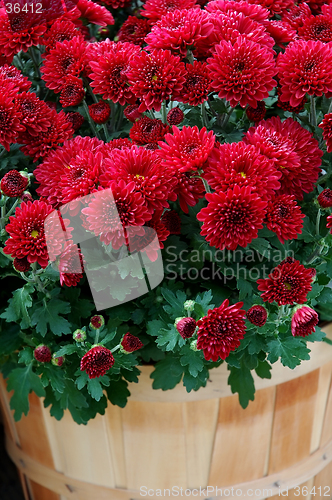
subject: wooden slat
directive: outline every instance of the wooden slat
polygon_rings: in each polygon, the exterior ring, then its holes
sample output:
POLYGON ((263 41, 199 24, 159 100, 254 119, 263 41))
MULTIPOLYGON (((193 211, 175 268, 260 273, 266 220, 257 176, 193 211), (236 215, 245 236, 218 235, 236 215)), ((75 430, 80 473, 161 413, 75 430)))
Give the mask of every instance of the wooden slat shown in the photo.
POLYGON ((31 480, 28 480, 28 484, 30 496, 31 500, 60 500, 60 496, 56 493, 55 493, 41 485, 31 480))
POLYGON ((329 394, 329 390, 331 382, 332 368, 332 362, 330 362, 320 368, 319 375, 317 394, 315 406, 314 418, 313 425, 310 448, 311 453, 318 449, 320 445, 324 422, 324 418, 329 394))
POLYGON ((219 410, 219 399, 210 399, 212 400, 183 403, 183 411, 186 451, 187 479, 187 488, 195 488, 208 485, 211 462, 219 410))
POLYGON ((105 416, 103 420, 105 425, 107 438, 108 439, 111 458, 114 474, 114 483, 117 488, 127 488, 126 465, 126 459, 125 455, 123 431, 122 420, 122 409, 116 406, 109 404, 106 410, 105 416))
MULTIPOLYGON (((326 408, 324 423, 321 438, 321 447, 325 445, 332 437, 332 384, 331 382, 328 400, 326 408)), ((316 475, 315 480, 315 484, 316 489, 321 486, 323 492, 322 497, 326 487, 326 492, 329 492, 329 496, 327 498, 332 498, 332 464, 329 464, 326 468, 316 475)))
POLYGON ((273 417, 274 399, 275 388, 271 387, 256 392, 255 401, 250 403, 248 407, 244 410, 240 407, 237 396, 221 399, 220 403, 216 437, 209 480, 209 485, 225 486, 255 479, 264 476, 266 457, 269 451, 270 437, 273 417))

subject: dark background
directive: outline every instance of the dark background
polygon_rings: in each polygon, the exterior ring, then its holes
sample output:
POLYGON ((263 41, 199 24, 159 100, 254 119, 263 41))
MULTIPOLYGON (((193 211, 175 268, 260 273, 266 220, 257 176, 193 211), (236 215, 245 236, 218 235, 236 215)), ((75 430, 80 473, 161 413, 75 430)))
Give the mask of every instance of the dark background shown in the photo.
POLYGON ((2 425, 0 423, 0 500, 24 500, 24 496, 22 491, 18 474, 15 466, 10 459, 7 454, 5 449, 4 440, 4 430, 2 425))

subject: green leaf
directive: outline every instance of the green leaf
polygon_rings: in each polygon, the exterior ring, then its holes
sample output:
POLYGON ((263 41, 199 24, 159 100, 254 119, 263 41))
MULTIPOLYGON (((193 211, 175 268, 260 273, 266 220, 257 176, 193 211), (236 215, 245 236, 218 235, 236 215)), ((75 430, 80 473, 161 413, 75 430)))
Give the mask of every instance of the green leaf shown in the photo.
POLYGON ((77 388, 74 382, 70 379, 65 379, 65 388, 63 394, 56 394, 59 399, 60 403, 62 409, 68 409, 70 404, 77 408, 87 408, 88 404, 85 397, 77 388))
POLYGON ((61 314, 69 314, 71 309, 69 303, 56 298, 51 298, 48 302, 44 298, 42 305, 35 308, 32 317, 32 325, 36 327, 36 331, 43 336, 45 336, 49 328, 54 334, 60 336, 71 332, 71 326, 68 320, 59 315, 61 314))
POLYGON ((253 291, 253 288, 250 282, 241 278, 240 278, 238 279, 237 280, 237 287, 239 291, 239 300, 241 301, 245 299, 248 296, 252 295, 253 291))
POLYGON ((198 373, 202 371, 204 367, 204 357, 202 351, 194 351, 187 345, 185 350, 184 348, 181 352, 180 362, 182 366, 187 368, 190 374, 195 378, 198 374, 198 373))
POLYGON ((162 306, 169 316, 175 320, 176 318, 184 315, 184 309, 183 305, 187 298, 186 294, 183 291, 179 290, 176 292, 176 296, 171 290, 165 288, 161 288, 161 292, 163 296, 169 305, 162 306))
POLYGON ((145 309, 135 309, 133 313, 132 314, 132 321, 135 322, 133 323, 138 325, 140 324, 144 321, 146 313, 144 310, 145 309))
POLYGON ((32 348, 28 347, 26 347, 21 351, 19 352, 18 357, 18 362, 26 365, 30 365, 34 358, 32 348))
POLYGON ((201 387, 205 387, 209 376, 209 372, 205 366, 204 369, 195 376, 192 376, 187 370, 184 374, 183 379, 183 385, 185 386, 186 390, 188 393, 193 390, 196 391, 201 387))
POLYGON ((267 239, 261 238, 260 237, 255 239, 250 243, 250 248, 255 250, 260 254, 263 256, 267 257, 269 254, 269 250, 271 249, 271 245, 267 239))
POLYGON ((128 385, 126 381, 122 379, 116 380, 111 380, 110 386, 106 390, 108 398, 113 405, 116 405, 122 408, 126 406, 130 393, 128 389, 128 385))
POLYGON ((46 365, 44 366, 43 367, 43 375, 46 375, 50 383, 53 390, 58 393, 63 393, 65 389, 65 379, 64 372, 61 368, 51 365, 46 365))
POLYGON ((259 361, 259 363, 255 370, 258 376, 261 378, 271 379, 271 373, 272 367, 266 360, 264 361, 259 361))
POLYGON ((287 337, 283 339, 280 338, 269 340, 268 343, 268 350, 270 351, 267 359, 272 363, 276 362, 280 358, 282 364, 292 369, 301 364, 301 360, 309 360, 310 358, 309 354, 310 350, 306 346, 306 344, 304 340, 297 337, 287 337))
POLYGON ((303 224, 302 233, 298 235, 298 240, 303 240, 307 243, 314 241, 315 241, 316 235, 315 226, 311 221, 307 215, 303 220, 303 224))
POLYGON ((147 323, 147 334, 153 336, 158 336, 161 329, 165 327, 166 326, 164 322, 160 320, 152 320, 147 323))
POLYGON ((16 351, 16 350, 20 349, 21 346, 20 329, 19 325, 15 323, 7 324, 1 329, 0 334, 0 355, 2 354, 6 355, 16 351))
POLYGON ((305 337, 305 340, 310 342, 321 341, 325 339, 326 338, 326 334, 320 327, 316 326, 315 328, 315 332, 305 337))
POLYGON ((30 284, 26 284, 23 288, 13 291, 13 298, 9 299, 8 304, 9 304, 5 311, 1 315, 0 317, 4 319, 8 322, 18 322, 23 330, 31 326, 31 322, 28 310, 32 305, 32 299, 30 294, 35 290, 30 284))
POLYGON ((91 397, 97 401, 101 401, 100 400, 103 395, 103 388, 99 379, 95 378, 96 379, 89 379, 87 385, 88 391, 91 397))
POLYGON ((57 357, 63 356, 67 355, 70 355, 79 351, 77 350, 79 349, 76 344, 67 344, 63 346, 55 353, 56 358, 57 357))
POLYGON ((157 346, 163 348, 167 351, 173 351, 176 345, 177 346, 181 347, 185 344, 186 340, 182 338, 174 325, 168 325, 168 329, 164 328, 160 329, 158 333, 158 336, 156 340, 157 346))
POLYGON ((39 377, 32 370, 32 365, 30 364, 29 366, 21 368, 16 368, 9 374, 7 386, 8 391, 14 390, 14 393, 10 401, 10 408, 14 410, 14 417, 15 421, 20 421, 22 414, 27 415, 29 410, 29 402, 28 397, 30 392, 34 391, 39 398, 45 396, 45 390, 39 377))
POLYGON ((254 381, 251 373, 249 369, 241 363, 241 369, 235 367, 229 366, 230 374, 228 378, 228 382, 231 388, 232 393, 238 393, 240 405, 245 409, 248 405, 250 400, 252 401, 254 400, 255 388, 254 381))
POLYGON ((194 310, 196 314, 197 314, 199 318, 206 316, 209 309, 213 309, 215 306, 212 302, 211 304, 212 298, 212 293, 210 289, 202 294, 198 294, 195 299, 195 306, 194 310))
POLYGON ((179 358, 174 356, 175 355, 166 356, 166 357, 157 363, 154 370, 149 377, 153 379, 152 387, 155 389, 160 389, 164 390, 173 389, 181 380, 184 371, 179 358))
POLYGON ((107 333, 105 337, 101 339, 99 343, 104 346, 109 342, 113 340, 116 335, 117 331, 115 330, 112 332, 107 333))

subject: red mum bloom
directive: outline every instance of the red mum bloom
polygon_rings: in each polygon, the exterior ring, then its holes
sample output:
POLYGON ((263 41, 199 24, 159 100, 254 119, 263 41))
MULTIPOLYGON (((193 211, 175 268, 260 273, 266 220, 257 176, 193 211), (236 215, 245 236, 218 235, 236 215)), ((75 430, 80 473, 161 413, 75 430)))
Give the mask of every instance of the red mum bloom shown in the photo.
POLYGON ((266 222, 267 228, 276 233, 280 242, 284 244, 285 240, 294 239, 302 232, 303 223, 302 219, 306 216, 301 212, 301 208, 297 204, 294 195, 282 195, 277 197, 272 201, 270 201, 267 209, 266 222))
POLYGON ((291 330, 293 336, 300 336, 304 337, 311 334, 315 332, 315 327, 318 323, 319 319, 318 315, 316 311, 307 306, 304 306, 297 308, 292 317, 291 324, 291 330))
POLYGON ((60 96, 60 102, 63 107, 75 106, 81 103, 85 95, 85 89, 84 91, 82 80, 74 76, 70 75, 66 80, 62 88, 60 96))
POLYGON ((186 339, 187 338, 191 338, 195 332, 196 328, 196 322, 194 318, 190 317, 186 317, 176 320, 176 328, 182 338, 186 339))
POLYGON ((177 9, 182 10, 190 9, 195 7, 196 1, 194 0, 147 0, 144 4, 141 13, 142 16, 150 18, 151 22, 155 23, 169 12, 172 12, 177 9))
POLYGON ((50 120, 51 124, 46 131, 39 133, 36 137, 26 133, 21 135, 20 139, 25 146, 21 147, 22 152, 27 155, 32 157, 35 162, 38 158, 42 158, 48 155, 50 151, 58 147, 61 143, 73 136, 73 131, 70 123, 66 120, 66 116, 64 112, 57 113, 53 109, 53 113, 51 110, 50 120))
POLYGON ((66 113, 66 118, 69 123, 70 123, 74 132, 78 130, 81 127, 85 120, 83 116, 80 113, 76 112, 70 112, 66 113))
POLYGON ((205 196, 208 202, 207 207, 202 209, 197 216, 197 220, 204 222, 200 234, 206 238, 210 245, 222 250, 225 248, 232 250, 236 250, 237 246, 246 247, 253 239, 257 238, 258 230, 264 227, 262 223, 266 213, 266 208, 267 202, 260 199, 258 195, 251 192, 251 187, 240 187, 236 185, 233 189, 228 189, 226 193, 222 192, 208 193, 205 196))
POLYGON ((299 200, 303 200, 303 192, 308 193, 314 189, 314 185, 317 180, 320 171, 321 159, 323 153, 318 147, 318 143, 311 133, 305 129, 297 122, 290 118, 281 123, 280 117, 273 117, 265 121, 261 121, 258 125, 249 129, 244 138, 244 142, 252 144, 258 148, 262 154, 274 161, 276 167, 283 174, 280 180, 281 186, 279 194, 292 194, 299 200))
POLYGON ((209 159, 209 164, 204 171, 204 177, 214 190, 221 190, 225 192, 230 188, 233 189, 235 185, 242 186, 251 186, 252 193, 256 193, 264 200, 269 200, 280 187, 279 179, 281 175, 272 163, 253 146, 240 143, 223 144, 213 150, 209 159))
POLYGON ((174 107, 176 108, 172 108, 167 114, 167 122, 171 125, 176 125, 180 124, 183 120, 184 118, 184 114, 182 110, 178 107, 174 107))
POLYGON ((296 31, 290 28, 290 26, 282 21, 271 20, 264 24, 266 30, 271 36, 274 40, 276 44, 282 47, 281 45, 297 39, 297 35, 296 31))
POLYGON ((12 84, 11 86, 15 91, 20 92, 28 91, 31 87, 31 83, 27 77, 24 77, 22 73, 15 66, 11 66, 7 64, 0 67, 0 84, 2 88, 5 84, 10 82, 12 84))
POLYGON ((265 101, 259 101, 257 104, 257 108, 255 109, 250 106, 246 108, 246 112, 247 116, 250 121, 257 122, 261 121, 264 117, 266 113, 265 101))
POLYGON ((157 119, 152 119, 147 116, 144 116, 139 120, 135 122, 130 131, 129 135, 135 144, 142 145, 152 143, 156 143, 163 140, 166 133, 168 133, 170 129, 168 125, 164 124, 161 120, 157 119))
POLYGON ((253 20, 263 24, 265 23, 269 16, 269 11, 261 5, 255 4, 250 4, 246 1, 242 0, 238 1, 232 0, 214 0, 209 2, 206 6, 206 10, 211 13, 218 12, 227 12, 225 13, 236 12, 243 13, 247 17, 253 20))
POLYGON ((185 65, 181 62, 179 57, 173 56, 169 50, 154 50, 149 53, 142 51, 132 60, 132 68, 127 74, 129 82, 132 86, 131 89, 135 96, 141 100, 139 111, 143 112, 153 108, 157 111, 160 111, 162 102, 171 95, 178 92, 182 89, 184 83, 185 65))
POLYGON ((76 196, 81 196, 81 185, 78 192, 76 190, 82 180, 85 184, 85 188, 93 184, 93 188, 84 194, 92 192, 94 188, 94 182, 90 181, 98 178, 99 172, 95 173, 96 161, 94 158, 92 167, 89 163, 92 160, 90 156, 84 156, 91 154, 95 155, 105 143, 96 138, 78 136, 74 139, 65 142, 63 146, 50 153, 48 157, 43 162, 38 165, 34 171, 35 178, 40 184, 37 193, 46 199, 54 207, 64 204, 62 188, 58 185, 60 180, 67 185, 69 195, 71 183, 75 182, 72 193, 76 196), (73 164, 73 173, 67 167, 73 164), (84 157, 88 160, 83 165, 84 157))
MULTIPOLYGON (((130 148, 134 145, 132 143, 129 139, 125 138, 122 138, 118 139, 114 139, 109 142, 102 145, 100 149, 100 150, 105 158, 112 158, 113 153, 117 150, 122 150, 130 148)), ((102 172, 106 172, 107 168, 104 163, 104 165, 102 165, 102 172)))
POLYGON ((27 257, 29 263, 38 262, 42 268, 46 268, 48 264, 48 254, 44 230, 44 222, 47 216, 53 211, 52 207, 43 201, 38 201, 22 203, 21 206, 16 208, 15 215, 10 217, 10 223, 6 226, 6 230, 10 236, 3 251, 5 254, 10 255, 14 258, 22 258, 27 257))
POLYGON ((86 46, 86 44, 79 35, 70 40, 66 40, 61 43, 57 41, 55 48, 48 53, 45 58, 44 64, 41 69, 46 86, 58 93, 63 89, 66 84, 68 76, 74 76, 79 77, 82 73, 84 69, 86 46))
POLYGON ((45 45, 47 52, 55 48, 57 42, 61 43, 66 40, 68 41, 78 36, 81 36, 80 32, 77 30, 77 26, 72 22, 68 19, 57 19, 48 30, 45 34, 42 41, 43 45, 45 45))
POLYGON ((79 0, 76 6, 81 13, 81 17, 85 18, 89 23, 96 24, 99 26, 106 26, 114 24, 114 19, 111 13, 103 6, 99 5, 93 1, 87 0, 79 0))
POLYGON ((197 177, 197 172, 181 172, 178 170, 173 171, 174 176, 177 180, 177 184, 174 190, 175 195, 177 195, 179 199, 180 207, 184 213, 188 213, 188 207, 195 206, 199 199, 203 198, 205 193, 205 189, 202 180, 197 177))
POLYGON ((306 94, 303 98, 299 105, 295 107, 291 106, 289 102, 284 102, 280 101, 281 89, 279 86, 277 89, 278 97, 277 106, 283 109, 283 110, 298 114, 299 113, 304 110, 305 105, 307 101, 307 99, 306 94))
POLYGON ((270 17, 272 17, 277 14, 278 15, 283 15, 283 13, 287 11, 289 8, 293 6, 293 1, 291 0, 250 0, 250 3, 262 5, 262 6, 267 8, 270 12, 270 17))
POLYGON ((143 114, 138 111, 140 105, 134 104, 127 106, 124 111, 124 115, 127 119, 133 123, 137 120, 141 118, 142 115, 143 114))
POLYGON ((312 282, 311 270, 306 268, 296 260, 291 261, 293 262, 284 261, 275 268, 272 271, 267 279, 257 279, 258 290, 263 291, 261 296, 264 301, 271 303, 275 301, 280 305, 292 304, 295 302, 301 304, 307 301, 307 295, 312 288, 311 284, 312 282))
POLYGON ((322 208, 327 208, 332 207, 332 190, 327 188, 328 189, 324 189, 319 195, 317 199, 317 200, 319 204, 322 208))
POLYGON ((203 349, 205 359, 215 361, 219 358, 226 359, 230 353, 239 347, 241 339, 243 338, 246 330, 244 319, 245 311, 241 309, 244 302, 239 302, 229 307, 229 301, 227 298, 219 307, 208 311, 208 314, 197 322, 198 329, 198 333, 197 349, 203 349))
POLYGON ((187 48, 195 46, 197 42, 209 36, 213 30, 213 25, 210 19, 210 14, 204 11, 196 9, 182 10, 178 9, 168 13, 161 18, 153 27, 150 33, 146 36, 145 41, 148 45, 147 50, 158 49, 170 49, 185 56, 187 53, 187 48))
POLYGON ((124 336, 121 342, 121 347, 122 352, 130 353, 135 351, 143 347, 144 345, 140 340, 139 338, 127 332, 124 336))
POLYGON ((13 100, 14 95, 11 92, 7 93, 5 87, 4 93, 0 93, 0 142, 5 148, 8 152, 10 149, 10 144, 16 142, 18 137, 19 133, 25 130, 25 128, 21 123, 22 115, 17 105, 13 100))
POLYGON ((34 349, 34 356, 37 361, 41 362, 46 363, 50 362, 52 358, 52 354, 50 348, 46 345, 41 344, 34 349))
POLYGON ((140 19, 135 16, 129 16, 127 20, 123 23, 120 30, 117 35, 118 40, 122 42, 128 42, 137 45, 142 45, 146 36, 151 30, 151 26, 149 21, 144 19, 140 19))
POLYGON ((211 91, 210 87, 212 80, 209 71, 208 65, 204 62, 194 61, 193 65, 189 64, 186 65, 186 72, 184 76, 185 80, 183 87, 180 92, 173 94, 173 99, 182 102, 195 106, 202 103, 207 100, 209 92, 211 91))
POLYGON ((169 232, 171 234, 180 235, 181 233, 181 221, 180 217, 176 211, 172 210, 167 210, 162 217, 162 221, 165 226, 169 232))
POLYGON ((325 115, 322 121, 319 125, 319 126, 323 131, 323 137, 326 143, 327 151, 329 154, 332 150, 332 113, 330 113, 325 115))
POLYGON ((15 102, 19 111, 22 114, 21 123, 25 128, 26 132, 31 136, 38 136, 42 132, 46 132, 51 125, 52 119, 52 113, 49 107, 32 92, 22 92, 15 97, 15 102))
POLYGON ((298 32, 299 36, 305 40, 318 40, 324 43, 332 42, 332 20, 330 15, 321 15, 316 17, 311 15, 309 18, 305 19, 302 27, 299 27, 298 32))
POLYGON ((131 253, 136 252, 145 252, 151 262, 155 262, 158 258, 160 249, 164 248, 163 241, 165 241, 170 234, 163 223, 160 218, 161 216, 162 210, 156 210, 151 218, 137 233, 137 228, 127 228, 127 234, 129 241, 129 249, 131 253), (152 232, 149 228, 153 228, 152 232))
MULTIPOLYGON (((47 29, 45 24, 38 24, 34 25, 34 16, 29 13, 29 16, 22 12, 12 15, 10 21, 5 10, 1 8, 0 13, 0 45, 2 53, 7 57, 11 57, 21 51, 26 52, 30 46, 41 44, 41 37, 47 29)), ((13 8, 15 4, 11 4, 13 8)))
POLYGON ((59 260, 59 265, 58 269, 60 273, 60 282, 61 286, 66 285, 67 287, 76 286, 83 277, 83 272, 84 270, 83 265, 83 261, 80 249, 75 245, 68 245, 65 251, 61 253, 59 260), (80 273, 72 272, 77 266, 77 253, 79 252, 80 263, 81 271, 80 273))
POLYGON ((329 215, 327 218, 327 223, 326 227, 330 229, 330 234, 332 234, 332 215, 329 215))
POLYGON ((1 180, 1 189, 4 195, 10 197, 20 197, 23 193, 27 186, 29 182, 28 178, 22 175, 16 170, 11 170, 5 174, 5 175, 1 180))
POLYGON ((103 316, 101 315, 95 315, 90 319, 90 323, 89 325, 91 329, 97 330, 101 328, 105 325, 105 320, 103 316))
POLYGON ((332 97, 332 73, 330 70, 332 63, 332 49, 329 44, 324 44, 320 41, 307 41, 299 40, 289 45, 286 49, 285 53, 279 53, 277 61, 278 75, 281 87, 280 101, 288 102, 294 107, 299 105, 306 94, 320 96, 324 93, 328 98, 332 97))
POLYGON ((130 71, 133 58, 139 53, 139 47, 130 43, 124 42, 119 42, 116 44, 105 46, 104 54, 98 56, 98 59, 90 62, 92 72, 89 76, 92 80, 91 86, 94 88, 94 94, 100 94, 105 99, 109 99, 115 102, 119 102, 122 106, 127 103, 135 104, 136 98, 133 94, 132 88, 128 84, 128 72, 130 71))
POLYGON ((91 348, 82 358, 80 364, 80 370, 85 371, 88 375, 90 379, 97 378, 106 374, 109 369, 114 365, 114 358, 110 350, 100 345, 96 345, 91 348))
POLYGON ((99 101, 98 103, 94 103, 88 106, 90 116, 94 122, 99 124, 103 124, 107 122, 111 114, 111 110, 110 106, 107 102, 103 101, 99 101))
POLYGON ((272 78, 276 74, 276 70, 272 52, 263 47, 240 36, 234 44, 223 41, 215 47, 215 53, 212 58, 208 58, 209 67, 212 80, 211 87, 218 92, 219 97, 225 98, 233 108, 239 103, 243 108, 248 104, 254 108, 257 108, 257 102, 268 97, 270 91, 278 83, 272 78))
POLYGON ((140 193, 145 202, 147 209, 151 214, 156 210, 168 207, 167 199, 171 198, 175 199, 172 191, 176 182, 172 175, 172 171, 169 171, 161 164, 159 159, 154 152, 134 146, 132 148, 121 150, 114 150, 111 158, 105 160, 105 172, 100 178, 100 182, 103 187, 107 188, 111 186, 115 180, 122 179, 127 183, 131 184, 135 191, 140 193))
POLYGON ((82 212, 86 217, 86 227, 97 236, 99 236, 101 241, 108 245, 112 242, 112 248, 116 250, 125 244, 125 240, 123 228, 129 226, 141 226, 152 217, 145 206, 145 202, 141 194, 135 191, 135 183, 131 182, 127 183, 121 179, 118 183, 114 181, 110 185, 110 189, 98 192, 89 204, 88 207, 83 209, 82 212))
POLYGON ((247 311, 246 316, 249 321, 256 326, 262 327, 266 322, 267 320, 267 312, 266 308, 260 305, 254 305, 247 311))
POLYGON ((178 170, 181 172, 191 171, 203 168, 207 159, 213 148, 215 143, 215 136, 213 131, 207 132, 205 127, 199 130, 197 126, 191 127, 184 127, 180 131, 176 126, 172 126, 172 134, 165 135, 165 143, 159 143, 161 149, 157 151, 159 156, 164 162, 164 166, 173 170, 178 170))
POLYGON ((31 266, 30 267, 30 263, 28 261, 27 257, 26 257, 19 259, 20 258, 15 258, 13 264, 14 269, 18 271, 19 272, 24 272, 22 273, 29 271, 31 266))
POLYGON ((284 13, 282 19, 286 23, 287 23, 295 30, 301 27, 306 19, 311 16, 311 12, 310 8, 307 3, 300 3, 300 4, 292 6, 289 11, 284 13))

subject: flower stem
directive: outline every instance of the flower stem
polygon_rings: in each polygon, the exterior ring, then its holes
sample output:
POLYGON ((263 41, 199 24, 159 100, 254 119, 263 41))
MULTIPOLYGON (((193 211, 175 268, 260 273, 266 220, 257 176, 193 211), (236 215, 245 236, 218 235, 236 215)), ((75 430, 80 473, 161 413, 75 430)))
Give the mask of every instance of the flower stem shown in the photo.
POLYGON ((316 127, 317 125, 316 111, 315 102, 315 98, 312 94, 312 96, 310 96, 310 121, 312 126, 316 127))
POLYGON ((92 89, 86 77, 83 77, 83 82, 88 91, 91 96, 94 103, 98 103, 98 99, 96 95, 94 94, 92 89))
POLYGON ((119 348, 120 350, 121 344, 119 344, 112 349, 111 350, 112 353, 116 352, 119 348))
POLYGON ((327 114, 330 114, 332 111, 332 98, 331 100, 327 114))
POLYGON ((321 210, 319 207, 316 219, 316 236, 319 237, 320 233, 320 224, 321 214, 321 210))
POLYGON ((166 107, 166 103, 165 99, 162 103, 162 109, 161 107, 162 115, 162 120, 165 125, 167 122, 167 116, 166 107))
POLYGON ((200 177, 204 185, 205 189, 207 193, 211 193, 211 190, 209 185, 206 179, 205 179, 201 177, 200 177))
POLYGON ((36 72, 38 79, 40 79, 41 78, 39 66, 39 62, 37 60, 36 55, 34 51, 33 47, 29 47, 28 52, 33 62, 36 72))
POLYGON ((99 339, 100 329, 97 329, 96 332, 94 342, 94 344, 97 344, 99 339))
POLYGON ((20 199, 17 199, 11 208, 6 215, 6 218, 10 218, 8 217, 12 214, 19 203, 20 201, 20 199))
POLYGON ((205 102, 204 102, 202 103, 201 104, 201 109, 203 125, 208 129, 209 127, 209 122, 205 105, 205 102))
POLYGON ((96 129, 95 125, 90 115, 88 107, 85 100, 83 100, 82 103, 86 114, 89 122, 90 127, 94 135, 99 139, 101 139, 99 134, 96 129))
POLYGON ((192 64, 194 63, 194 59, 192 51, 189 49, 187 49, 187 55, 186 57, 189 63, 192 64))

